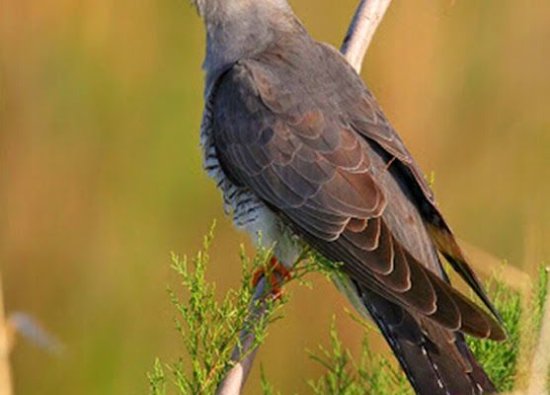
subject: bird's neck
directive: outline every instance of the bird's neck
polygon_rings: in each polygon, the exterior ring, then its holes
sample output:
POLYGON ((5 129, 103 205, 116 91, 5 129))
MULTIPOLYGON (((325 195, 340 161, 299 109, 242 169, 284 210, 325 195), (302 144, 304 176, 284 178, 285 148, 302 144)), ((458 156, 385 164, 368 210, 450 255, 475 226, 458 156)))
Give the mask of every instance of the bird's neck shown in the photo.
POLYGON ((207 45, 206 56, 203 66, 209 80, 239 59, 250 57, 266 48, 283 34, 303 29, 300 23, 292 11, 286 0, 206 0, 202 13, 205 22, 207 33, 207 45))

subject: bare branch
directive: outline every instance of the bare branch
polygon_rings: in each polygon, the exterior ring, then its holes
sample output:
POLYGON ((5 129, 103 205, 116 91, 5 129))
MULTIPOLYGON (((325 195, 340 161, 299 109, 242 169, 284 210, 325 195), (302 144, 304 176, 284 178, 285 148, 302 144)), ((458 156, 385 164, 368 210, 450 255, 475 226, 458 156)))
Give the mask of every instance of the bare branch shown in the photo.
POLYGON ((10 329, 7 321, 5 315, 3 301, 3 293, 1 281, 1 272, 0 275, 0 394, 4 395, 8 395, 12 394, 12 382, 10 364, 10 351, 11 347, 10 343, 10 329))
MULTIPOLYGON (((531 376, 529 382, 527 393, 529 395, 548 394, 547 386, 548 380, 547 381, 550 364, 550 353, 547 351, 550 350, 550 303, 547 299, 545 303, 542 324, 540 330, 539 340, 531 366, 531 376)), ((550 290, 550 276, 548 282, 545 286, 550 290)))
MULTIPOLYGON (((238 362, 228 373, 220 385, 217 391, 217 395, 236 395, 240 394, 253 364, 258 349, 252 349, 255 341, 254 334, 244 328, 240 335, 240 342, 241 346, 234 349, 231 357, 232 361, 238 362)), ((257 319, 267 312, 263 303, 257 304, 257 301, 265 297, 267 289, 265 277, 262 277, 256 286, 254 292, 253 300, 250 306, 250 311, 249 316, 251 320, 257 319)))
MULTIPOLYGON (((342 52, 350 64, 359 72, 365 55, 374 34, 392 0, 361 0, 357 8, 341 48, 342 52)), ((228 373, 218 388, 217 395, 237 395, 241 393, 256 356, 257 349, 252 350, 254 342, 254 335, 244 329, 241 333, 241 346, 234 349, 232 359, 236 364, 228 373)), ((251 319, 256 319, 265 313, 265 309, 254 303, 265 295, 266 282, 263 278, 256 287, 250 314, 251 319)))
POLYGON ((361 0, 357 8, 345 38, 341 47, 341 51, 345 56, 348 61, 359 74, 364 58, 375 32, 392 0, 361 0))

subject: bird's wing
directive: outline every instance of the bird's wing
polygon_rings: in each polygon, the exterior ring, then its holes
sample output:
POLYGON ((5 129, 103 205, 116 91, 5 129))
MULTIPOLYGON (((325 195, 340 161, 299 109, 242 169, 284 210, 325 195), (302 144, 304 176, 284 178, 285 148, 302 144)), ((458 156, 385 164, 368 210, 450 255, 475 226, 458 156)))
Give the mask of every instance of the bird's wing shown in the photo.
MULTIPOLYGON (((500 323, 503 322, 501 316, 488 297, 479 279, 468 263, 450 228, 437 207, 433 193, 423 173, 410 153, 383 113, 375 98, 368 89, 364 89, 359 96, 350 101, 348 97, 346 107, 350 109, 350 121, 356 131, 361 134, 380 147, 386 154, 391 156, 396 162, 393 169, 396 177, 400 178, 402 182, 406 182, 431 237, 436 246, 449 262, 453 268, 467 283, 500 323)), ((340 52, 328 45, 320 43, 319 47, 327 61, 332 63, 329 68, 334 69, 338 67, 347 68, 350 77, 349 84, 356 84, 360 83, 359 77, 355 74, 340 52)))
MULTIPOLYGON (((451 330, 461 330, 474 336, 501 339, 505 336, 499 325, 485 312, 439 277, 435 269, 427 269, 428 263, 418 262, 413 253, 402 246, 384 215, 389 198, 380 173, 387 172, 392 161, 380 167, 380 157, 363 136, 357 132, 342 104, 347 94, 357 97, 358 87, 332 86, 340 75, 331 76, 292 62, 307 58, 275 50, 266 51, 253 59, 239 61, 220 78, 212 94, 212 124, 215 148, 223 170, 232 181, 250 189, 321 253, 330 259, 343 262, 343 268, 354 280, 407 309, 435 321, 451 330)), ((320 52, 312 55, 324 56, 320 52)))

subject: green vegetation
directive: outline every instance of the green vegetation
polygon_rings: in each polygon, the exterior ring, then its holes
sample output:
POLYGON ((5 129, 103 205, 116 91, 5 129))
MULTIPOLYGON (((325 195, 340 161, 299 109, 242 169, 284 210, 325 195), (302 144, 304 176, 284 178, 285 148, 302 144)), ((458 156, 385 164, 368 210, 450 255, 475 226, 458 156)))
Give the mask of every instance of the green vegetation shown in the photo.
POLYGON ((363 340, 359 359, 355 360, 350 350, 344 347, 333 322, 330 329, 330 349, 319 346, 319 353, 310 355, 313 359, 321 364, 326 370, 322 376, 316 380, 310 380, 309 384, 315 395, 361 395, 414 394, 403 372, 394 364, 382 356, 372 353, 366 336, 363 340))
MULTIPOLYGON (((236 289, 231 289, 218 301, 215 284, 206 280, 206 269, 210 260, 208 251, 213 239, 213 227, 209 234, 204 238, 203 247, 191 261, 186 257, 172 256, 172 267, 178 273, 185 295, 179 297, 176 291, 169 289, 169 296, 179 315, 176 321, 176 327, 181 336, 186 356, 178 361, 164 366, 158 361, 149 377, 152 395, 161 395, 166 393, 167 378, 165 373, 167 369, 175 388, 182 394, 204 394, 213 393, 225 374, 234 364, 231 360, 232 351, 237 347, 241 351, 241 334, 243 330, 253 335, 253 343, 248 352, 264 342, 269 324, 281 317, 281 308, 289 299, 284 294, 276 299, 269 297, 254 298, 253 273, 261 269, 267 277, 274 275, 268 263, 272 253, 267 249, 259 249, 253 259, 249 259, 241 247, 241 264, 242 274, 240 286, 236 289), (265 312, 252 320, 248 319, 252 311, 261 310, 265 312)), ((311 259, 304 256, 293 270, 292 281, 304 282, 302 278, 311 271, 333 273, 336 266, 320 259, 311 259)))
MULTIPOLYGON (((264 341, 268 325, 279 317, 278 312, 287 299, 275 300, 267 298, 255 301, 251 272, 265 265, 270 255, 269 250, 260 250, 252 261, 241 253, 242 271, 242 282, 238 289, 227 292, 220 303, 216 300, 216 286, 206 280, 206 268, 209 262, 208 252, 213 236, 212 230, 204 240, 203 250, 198 253, 191 262, 185 257, 181 259, 173 254, 173 267, 180 276, 182 285, 187 292, 185 303, 174 290, 169 290, 170 297, 179 314, 176 323, 187 357, 167 366, 172 376, 175 387, 183 394, 202 394, 213 393, 224 374, 232 366, 231 355, 234 347, 239 345, 240 333, 243 328, 254 335, 253 349, 264 341), (264 307, 266 312, 259 320, 248 320, 250 304, 260 308, 264 307)), ((166 377, 162 365, 157 361, 154 371, 150 376, 152 394, 158 395, 166 393, 166 377)))
MULTIPOLYGON (((150 395, 181 394, 212 394, 225 374, 234 364, 230 357, 235 347, 240 347, 240 335, 243 328, 254 335, 253 349, 265 341, 270 323, 281 317, 281 309, 288 300, 287 296, 276 299, 265 296, 258 300, 253 299, 252 273, 260 268, 270 275, 268 263, 271 254, 271 250, 259 250, 253 259, 249 259, 241 248, 242 276, 240 287, 229 291, 219 301, 215 285, 206 279, 206 270, 209 263, 208 251, 213 237, 211 231, 204 241, 204 248, 191 261, 173 256, 173 267, 181 279, 184 295, 180 296, 173 290, 168 291, 179 315, 175 323, 181 337, 186 355, 174 363, 164 364, 157 360, 149 377, 150 395), (266 310, 261 319, 249 320, 251 305, 254 311, 260 308, 266 310)), ((527 349, 526 355, 530 355, 535 347, 541 324, 544 304, 547 294, 548 271, 541 269, 538 282, 533 290, 529 301, 522 301, 521 295, 498 281, 498 276, 488 284, 492 299, 504 318, 509 338, 505 343, 499 343, 470 338, 468 342, 474 353, 501 391, 513 390, 518 377, 520 340, 527 349), (523 302, 532 314, 524 320, 521 315, 523 302)), ((329 348, 321 347, 309 356, 325 368, 320 378, 307 381, 311 390, 315 395, 406 394, 413 393, 404 375, 394 362, 372 352, 366 335, 357 358, 344 345, 338 334, 333 320, 330 330, 330 344, 329 348)), ((293 281, 304 282, 304 276, 313 271, 322 272, 328 276, 337 274, 337 266, 308 253, 293 271, 293 281)), ((277 392, 267 379, 262 368, 261 392, 265 395, 273 395, 277 392)))

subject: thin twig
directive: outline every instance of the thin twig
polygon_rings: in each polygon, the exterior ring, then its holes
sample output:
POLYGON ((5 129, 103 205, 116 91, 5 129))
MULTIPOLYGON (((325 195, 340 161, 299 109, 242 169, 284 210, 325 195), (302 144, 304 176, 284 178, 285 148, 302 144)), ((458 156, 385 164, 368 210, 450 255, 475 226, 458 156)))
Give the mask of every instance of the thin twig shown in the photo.
MULTIPOLYGON (((543 319, 540 331, 539 339, 531 367, 531 373, 527 393, 529 395, 541 395, 548 394, 548 374, 550 370, 550 301, 546 300, 545 302, 543 319)), ((546 285, 546 289, 550 289, 550 275, 546 285)))
POLYGON ((341 51, 345 56, 348 61, 359 74, 364 58, 375 32, 392 0, 363 0, 359 3, 341 48, 341 51))
POLYGON ((10 364, 10 351, 11 347, 10 345, 9 326, 8 321, 5 316, 3 301, 3 294, 1 272, 0 275, 0 395, 12 395, 12 382, 10 364))
MULTIPOLYGON (((360 0, 360 1, 342 45, 341 51, 355 70, 359 73, 365 55, 373 36, 389 5, 392 0, 360 0)), ((232 355, 232 361, 236 362, 233 368, 229 371, 217 390, 217 395, 237 395, 241 393, 256 356, 258 349, 251 349, 255 342, 254 335, 244 329, 241 333, 241 345, 235 348, 232 355)), ((256 303, 259 299, 264 297, 266 284, 263 278, 255 288, 254 299, 250 309, 250 318, 256 319, 264 314, 265 309, 256 303)))
MULTIPOLYGON (((217 395, 231 395, 240 394, 253 364, 258 349, 251 349, 255 341, 254 334, 244 328, 240 335, 240 346, 234 348, 231 358, 232 361, 238 361, 232 369, 228 373, 218 388, 217 395)), ((265 277, 262 277, 254 289, 254 293, 253 300, 250 306, 250 311, 249 316, 253 319, 257 319, 266 313, 265 307, 263 303, 258 304, 257 301, 265 297, 267 289, 265 277)))

